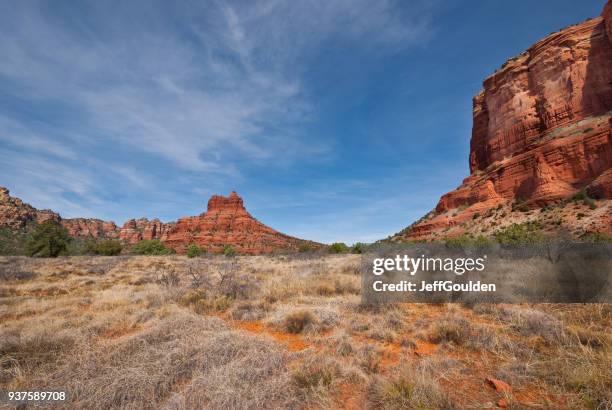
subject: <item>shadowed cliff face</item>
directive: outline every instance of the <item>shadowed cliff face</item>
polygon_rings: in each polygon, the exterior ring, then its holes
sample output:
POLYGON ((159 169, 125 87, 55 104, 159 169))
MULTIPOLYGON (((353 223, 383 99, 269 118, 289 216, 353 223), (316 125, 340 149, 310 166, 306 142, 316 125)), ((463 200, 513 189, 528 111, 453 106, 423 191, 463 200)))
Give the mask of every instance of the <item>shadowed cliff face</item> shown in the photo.
POLYGON ((469 161, 471 173, 457 189, 442 196, 433 213, 411 227, 410 232, 403 235, 411 239, 426 239, 444 231, 449 235, 461 233, 459 226, 488 210, 518 201, 531 209, 563 201, 583 189, 593 198, 612 199, 612 4, 609 0, 601 17, 572 26, 550 35, 535 44, 522 54, 509 60, 496 72, 484 81, 482 91, 473 99, 473 125, 469 161))
POLYGON ((227 197, 215 195, 210 198, 207 211, 199 216, 181 218, 177 222, 163 223, 157 219, 151 220, 142 218, 129 220, 120 228, 113 223, 97 219, 84 218, 64 219, 58 214, 49 210, 39 210, 10 195, 8 189, 0 187, 0 228, 7 228, 13 230, 24 229, 29 223, 40 223, 51 220, 61 223, 72 237, 121 239, 127 245, 143 240, 158 239, 182 254, 188 245, 195 244, 210 252, 220 252, 229 244, 239 253, 258 254, 282 250, 297 250, 300 245, 306 243, 314 247, 320 246, 313 242, 306 241, 283 234, 259 222, 248 213, 241 198, 234 191, 227 197))

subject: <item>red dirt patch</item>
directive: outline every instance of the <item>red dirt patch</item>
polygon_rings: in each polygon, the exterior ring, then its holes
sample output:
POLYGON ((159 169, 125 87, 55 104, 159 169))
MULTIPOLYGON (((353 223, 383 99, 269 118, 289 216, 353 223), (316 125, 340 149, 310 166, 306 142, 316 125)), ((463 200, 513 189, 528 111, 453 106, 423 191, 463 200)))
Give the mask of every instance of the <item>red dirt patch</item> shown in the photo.
POLYGON ((437 345, 424 341, 420 340, 416 340, 415 343, 416 344, 416 348, 414 352, 417 356, 425 356, 433 354, 437 349, 437 345))
POLYGON ((252 333, 265 335, 275 340, 286 344, 290 351, 301 351, 311 346, 301 338, 301 336, 294 334, 281 332, 269 329, 268 327, 260 322, 234 321, 232 324, 235 328, 247 331, 252 333))
POLYGON ((131 334, 135 333, 143 328, 137 325, 132 326, 122 325, 117 325, 119 326, 112 327, 104 332, 100 334, 100 337, 106 339, 115 339, 131 334))

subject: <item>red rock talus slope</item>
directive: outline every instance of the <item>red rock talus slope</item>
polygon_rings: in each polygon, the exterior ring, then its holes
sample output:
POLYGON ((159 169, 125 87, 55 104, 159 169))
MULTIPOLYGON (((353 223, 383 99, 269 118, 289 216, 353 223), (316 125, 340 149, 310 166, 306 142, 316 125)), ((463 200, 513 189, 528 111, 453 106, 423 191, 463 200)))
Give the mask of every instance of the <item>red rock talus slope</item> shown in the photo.
POLYGON ((243 204, 243 200, 233 191, 228 198, 216 195, 210 198, 207 212, 197 216, 178 219, 174 227, 170 229, 165 240, 167 245, 179 250, 192 243, 214 252, 221 251, 225 245, 232 245, 238 252, 253 254, 271 252, 277 249, 292 249, 296 250, 303 241, 280 233, 258 221, 249 214, 243 204))
POLYGON ((514 201, 532 209, 559 202, 585 189, 591 197, 603 200, 599 204, 609 212, 595 211, 597 230, 612 231, 608 200, 612 197, 612 5, 609 0, 601 17, 566 28, 539 41, 522 54, 509 60, 496 72, 484 81, 484 89, 473 99, 473 124, 469 162, 471 175, 455 190, 442 196, 434 211, 399 235, 407 239, 428 239, 438 236, 453 236, 465 230, 467 223, 493 208, 506 207, 514 201))
POLYGON ((229 197, 217 196, 211 197, 208 203, 208 211, 198 216, 182 218, 176 222, 164 223, 156 219, 152 220, 145 219, 129 220, 120 228, 112 222, 86 218, 64 219, 57 213, 47 210, 40 211, 16 198, 9 195, 8 189, 0 187, 0 228, 7 228, 13 230, 24 229, 27 225, 53 220, 62 224, 68 231, 71 236, 85 238, 104 238, 119 239, 127 244, 133 244, 141 240, 158 239, 181 254, 189 244, 196 244, 210 252, 221 252, 226 245, 232 245, 238 253, 256 254, 272 252, 278 250, 297 250, 301 244, 308 244, 316 248, 318 244, 285 235, 259 222, 246 211, 242 199, 233 191, 229 197))

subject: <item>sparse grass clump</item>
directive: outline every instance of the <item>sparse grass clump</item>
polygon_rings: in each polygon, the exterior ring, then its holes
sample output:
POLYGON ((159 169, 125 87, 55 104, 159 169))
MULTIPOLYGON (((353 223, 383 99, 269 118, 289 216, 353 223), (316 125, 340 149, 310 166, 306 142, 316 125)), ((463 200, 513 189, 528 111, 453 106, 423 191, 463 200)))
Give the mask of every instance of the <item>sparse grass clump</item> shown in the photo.
POLYGON ((428 336, 429 341, 434 343, 451 342, 457 345, 462 345, 469 339, 472 332, 472 327, 469 321, 464 318, 455 316, 439 319, 434 325, 428 336))
POLYGON ((370 405, 374 408, 393 410, 398 409, 453 409, 457 407, 440 386, 429 370, 424 366, 412 365, 409 363, 398 369, 395 374, 388 378, 384 378, 380 376, 373 379, 368 388, 368 400, 370 405))
POLYGON ((308 310, 301 310, 290 313, 284 318, 283 325, 284 330, 290 333, 301 333, 307 326, 315 323, 316 319, 314 315, 308 310))

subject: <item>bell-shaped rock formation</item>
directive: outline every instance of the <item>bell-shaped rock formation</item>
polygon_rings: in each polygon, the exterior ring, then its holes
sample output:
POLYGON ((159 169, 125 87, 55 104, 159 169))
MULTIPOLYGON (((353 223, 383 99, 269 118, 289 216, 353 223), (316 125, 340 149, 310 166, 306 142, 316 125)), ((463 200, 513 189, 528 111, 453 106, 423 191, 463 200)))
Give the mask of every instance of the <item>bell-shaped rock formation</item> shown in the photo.
POLYGON ((164 243, 181 253, 188 244, 195 244, 211 252, 221 252, 225 246, 231 246, 241 253, 255 254, 266 253, 281 249, 296 250, 304 241, 281 233, 261 223, 251 216, 244 207, 243 200, 234 191, 227 197, 215 195, 209 199, 207 212, 197 216, 178 219, 177 223, 168 233, 164 243))

